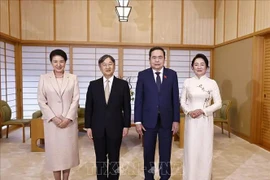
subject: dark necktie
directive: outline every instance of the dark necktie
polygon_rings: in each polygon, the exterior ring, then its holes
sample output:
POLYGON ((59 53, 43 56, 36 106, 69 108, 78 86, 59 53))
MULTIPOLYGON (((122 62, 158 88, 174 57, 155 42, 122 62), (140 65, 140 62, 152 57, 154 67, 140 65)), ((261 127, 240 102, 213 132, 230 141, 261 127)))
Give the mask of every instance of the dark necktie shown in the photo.
POLYGON ((160 92, 161 80, 160 76, 160 72, 155 72, 156 76, 157 75, 156 79, 157 89, 158 87, 158 92, 160 92))

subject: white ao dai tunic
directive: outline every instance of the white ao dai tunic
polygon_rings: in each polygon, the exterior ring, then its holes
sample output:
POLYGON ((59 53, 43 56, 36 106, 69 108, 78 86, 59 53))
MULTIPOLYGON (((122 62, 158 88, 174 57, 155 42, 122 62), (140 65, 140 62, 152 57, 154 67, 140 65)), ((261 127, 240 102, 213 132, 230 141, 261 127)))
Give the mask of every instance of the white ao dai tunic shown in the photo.
POLYGON ((184 144, 184 149, 183 172, 183 180, 210 180, 211 178, 212 163, 213 147, 213 112, 221 108, 221 99, 219 89, 215 81, 205 76, 199 78, 197 76, 185 80, 184 85, 182 90, 181 101, 181 106, 185 114, 185 121, 184 144), (193 118, 187 113, 197 109, 202 109, 204 113, 197 118, 193 118), (212 105, 211 103, 213 99, 214 103, 212 105))

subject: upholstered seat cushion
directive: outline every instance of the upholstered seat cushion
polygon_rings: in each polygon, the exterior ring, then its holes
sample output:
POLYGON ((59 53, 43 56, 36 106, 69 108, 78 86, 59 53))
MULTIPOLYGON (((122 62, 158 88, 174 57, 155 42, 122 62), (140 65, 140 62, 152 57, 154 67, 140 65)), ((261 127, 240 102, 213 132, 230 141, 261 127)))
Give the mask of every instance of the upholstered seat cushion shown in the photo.
POLYGON ((227 119, 226 119, 219 117, 215 117, 214 120, 216 122, 227 122, 227 119))
POLYGON ((14 120, 11 120, 3 122, 2 121, 2 125, 13 125, 22 124, 26 124, 31 122, 31 119, 18 119, 14 120))
POLYGON ((39 110, 35 112, 32 114, 32 119, 35 119, 43 117, 42 116, 42 112, 39 110))
MULTIPOLYGON (((25 126, 30 125, 31 121, 31 119, 11 119, 12 111, 9 105, 5 101, 1 100, 0 103, 0 121, 1 119, 0 128, 1 128, 0 133, 2 136, 2 126, 7 126, 6 131, 6 137, 8 138, 9 131, 9 127, 10 125, 17 126, 21 126, 23 131, 23 144, 25 141, 25 126)), ((30 127, 30 137, 31 135, 31 125, 30 127)))
POLYGON ((78 117, 78 121, 77 119, 78 123, 79 127, 80 125, 84 125, 85 121, 84 122, 84 117, 78 117))

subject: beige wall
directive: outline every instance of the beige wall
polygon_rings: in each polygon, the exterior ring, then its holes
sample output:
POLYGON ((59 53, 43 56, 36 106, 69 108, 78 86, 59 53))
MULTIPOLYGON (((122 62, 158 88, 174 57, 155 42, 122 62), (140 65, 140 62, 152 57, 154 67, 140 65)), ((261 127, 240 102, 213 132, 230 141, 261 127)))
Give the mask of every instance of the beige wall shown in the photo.
POLYGON ((0 0, 0 32, 10 36, 13 37, 20 39, 20 10, 19 6, 20 6, 19 0, 0 0))
POLYGON ((181 34, 182 28, 181 30, 182 16, 182 2, 180 1, 160 1, 156 0, 154 4, 153 9, 153 43, 172 43, 177 44, 181 43, 181 34))
POLYGON ((214 71, 213 75, 219 86, 221 91, 222 99, 231 99, 233 103, 231 114, 231 126, 233 130, 244 135, 248 137, 250 136, 251 110, 252 84, 252 52, 253 44, 252 37, 241 41, 220 47, 215 49, 214 52, 215 59, 214 66, 214 71))
POLYGON ((111 7, 114 6, 115 2, 113 1, 90 1, 88 8, 92 10, 89 13, 89 19, 88 24, 94 24, 89 27, 89 36, 88 41, 97 42, 118 42, 119 40, 119 25, 117 16, 115 16, 115 12, 114 11, 110 11, 111 7))
POLYGON ((10 34, 12 37, 16 37, 16 38, 20 39, 20 9, 19 0, 10 0, 10 34))
POLYGON ((260 31, 270 29, 270 12, 268 7, 270 7, 270 1, 262 0, 165 0, 133 0, 129 3, 132 8, 128 23, 119 23, 114 8, 116 4, 116 0, 87 0, 83 1, 73 0, 66 1, 60 0, 0 0, 0 32, 13 37, 24 40, 31 40, 58 41, 70 43, 77 42, 89 42, 107 44, 115 43, 134 44, 191 45, 216 45, 230 41, 260 31))
POLYGON ((84 0, 86 1, 70 0, 68 2, 61 0, 21 0, 22 30, 22 40, 36 40, 71 42, 78 42, 109 43, 107 44, 115 43, 119 44, 123 43, 128 44, 161 44, 178 45, 182 44, 191 45, 214 45, 214 0, 177 0, 179 1, 171 0, 162 1, 158 0, 131 0, 130 5, 132 8, 128 23, 119 23, 115 10, 116 0, 84 0), (40 12, 37 17, 37 11, 40 12))
POLYGON ((1 32, 6 33, 4 34, 9 34, 9 14, 8 1, 6 0, 2 0, 4 1, 0 1, 0 27, 1 32))
POLYGON ((56 35, 55 40, 60 41, 87 41, 87 1, 70 0, 66 1, 58 0, 55 5, 55 24, 56 32, 53 33, 56 35))
POLYGON ((184 1, 183 16, 183 40, 184 44, 194 44, 213 45, 214 43, 214 10, 215 6, 214 0, 198 0, 200 1, 192 0, 186 0, 184 1))
POLYGON ((216 25, 215 38, 215 44, 217 45, 223 43, 260 31, 265 30, 270 28, 270 13, 269 9, 270 5, 270 0, 216 0, 216 12, 215 21, 216 25))
POLYGON ((54 21, 53 15, 54 9, 53 4, 53 0, 40 1, 22 0, 21 3, 21 8, 22 32, 22 39, 33 40, 53 40, 54 38, 54 26, 53 19, 54 21))

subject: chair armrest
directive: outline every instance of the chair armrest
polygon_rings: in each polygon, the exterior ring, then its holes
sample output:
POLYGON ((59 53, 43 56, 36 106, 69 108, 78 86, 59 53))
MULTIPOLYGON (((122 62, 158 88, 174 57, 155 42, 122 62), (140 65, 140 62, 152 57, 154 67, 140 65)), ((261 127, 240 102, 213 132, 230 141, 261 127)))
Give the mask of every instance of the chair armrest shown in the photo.
POLYGON ((42 113, 39 109, 38 111, 35 111, 32 115, 32 119, 42 118, 40 117, 42 117, 42 113))
POLYGON ((84 110, 85 112, 85 108, 78 108, 78 118, 84 118, 85 115, 84 110))

